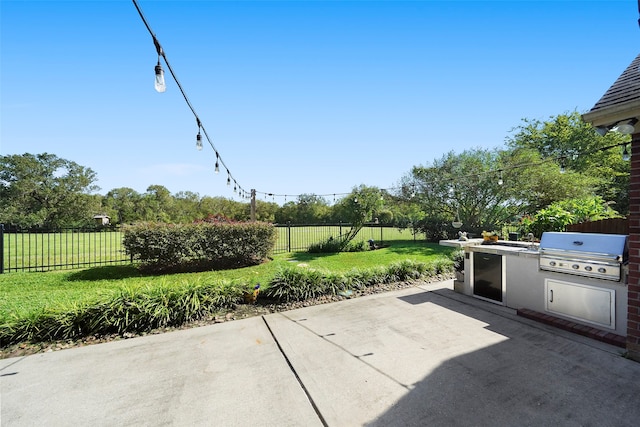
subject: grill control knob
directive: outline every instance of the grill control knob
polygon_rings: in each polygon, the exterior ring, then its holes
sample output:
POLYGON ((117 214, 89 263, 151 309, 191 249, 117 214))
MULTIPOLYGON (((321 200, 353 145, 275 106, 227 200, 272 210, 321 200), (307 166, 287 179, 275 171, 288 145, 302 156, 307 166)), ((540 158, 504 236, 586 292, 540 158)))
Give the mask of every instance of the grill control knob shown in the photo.
POLYGON ((552 267, 556 266, 556 262, 555 261, 551 261, 550 260, 549 265, 552 267))
POLYGON ((575 271, 576 270, 580 268, 581 267, 577 264, 573 264, 572 267, 575 271))
POLYGON ((606 268, 602 267, 600 267, 599 269, 598 267, 598 272, 601 273, 606 273, 606 268))
POLYGON ((592 267, 590 266, 585 266, 585 270, 588 271, 592 271, 592 267))

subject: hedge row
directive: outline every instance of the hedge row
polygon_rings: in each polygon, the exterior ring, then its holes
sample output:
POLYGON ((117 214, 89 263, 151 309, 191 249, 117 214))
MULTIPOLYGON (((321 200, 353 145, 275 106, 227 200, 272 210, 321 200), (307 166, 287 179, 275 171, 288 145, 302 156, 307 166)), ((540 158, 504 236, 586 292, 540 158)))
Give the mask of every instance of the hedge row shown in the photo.
POLYGON ((261 263, 271 255, 277 235, 275 227, 268 223, 252 222, 248 223, 209 223, 185 224, 143 223, 124 227, 123 245, 127 254, 140 261, 145 269, 155 271, 189 271, 245 267, 261 263))

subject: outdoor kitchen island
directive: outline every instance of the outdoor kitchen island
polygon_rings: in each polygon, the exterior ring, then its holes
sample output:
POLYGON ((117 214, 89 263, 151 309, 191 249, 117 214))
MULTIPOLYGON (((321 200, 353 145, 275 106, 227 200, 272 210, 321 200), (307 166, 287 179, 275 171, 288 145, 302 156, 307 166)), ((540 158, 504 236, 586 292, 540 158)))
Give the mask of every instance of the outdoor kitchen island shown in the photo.
MULTIPOLYGON (((459 242, 465 251, 464 270, 464 281, 455 281, 454 290, 463 294, 518 310, 526 309, 626 337, 627 325, 627 290, 625 269, 626 265, 620 260, 607 265, 595 255, 587 254, 584 259, 578 259, 579 254, 567 253, 567 261, 549 260, 540 246, 524 242, 500 241, 489 244, 477 241, 459 242), (566 266, 568 271, 556 266, 566 266)), ((568 233, 558 233, 582 246, 582 237, 594 236, 587 233, 579 233, 580 240, 568 233)), ((455 241, 442 241, 443 245, 456 246, 455 241)), ((604 243, 596 242, 595 246, 601 249, 604 243)), ((596 235, 596 240, 604 238, 596 235)))

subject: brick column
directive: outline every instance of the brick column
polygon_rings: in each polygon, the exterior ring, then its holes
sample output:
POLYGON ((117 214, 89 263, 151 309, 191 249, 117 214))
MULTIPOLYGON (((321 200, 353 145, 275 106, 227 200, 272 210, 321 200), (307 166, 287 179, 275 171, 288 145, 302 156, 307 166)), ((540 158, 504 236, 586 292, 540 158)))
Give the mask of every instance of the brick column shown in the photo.
POLYGON ((634 134, 632 137, 632 152, 630 173, 629 200, 630 205, 629 222, 629 264, 628 287, 627 344, 626 346, 629 357, 640 362, 640 134, 634 134))

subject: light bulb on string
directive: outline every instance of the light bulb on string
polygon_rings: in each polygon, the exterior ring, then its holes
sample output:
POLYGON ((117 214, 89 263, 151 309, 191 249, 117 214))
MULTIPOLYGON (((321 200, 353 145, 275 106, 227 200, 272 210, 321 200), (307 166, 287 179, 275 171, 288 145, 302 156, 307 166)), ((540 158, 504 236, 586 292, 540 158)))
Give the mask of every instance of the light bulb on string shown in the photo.
POLYGON ((627 146, 625 143, 622 155, 622 160, 627 161, 629 161, 631 156, 627 148, 627 146))
POLYGON ((230 186, 231 184, 231 180, 229 171, 227 170, 228 175, 227 182, 227 186, 230 186))
POLYGON ((500 170, 500 176, 498 181, 498 185, 502 186, 504 182, 503 181, 502 170, 500 170))
POLYGON ((164 72, 160 63, 160 59, 158 57, 158 62, 156 66, 155 67, 155 90, 160 93, 162 93, 166 91, 166 85, 164 76, 164 72))
POLYGON ((196 148, 199 152, 200 151, 203 149, 202 136, 200 131, 199 129, 196 139, 196 148))
POLYGON ((215 171, 214 169, 215 174, 218 174, 219 172, 219 155, 217 151, 216 150, 216 154, 215 171))

